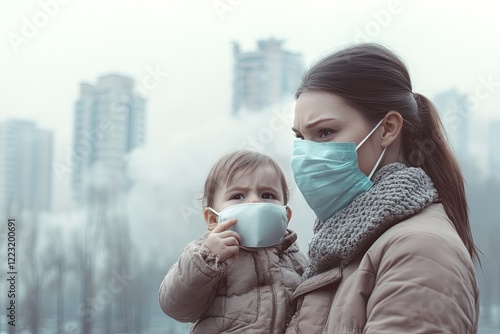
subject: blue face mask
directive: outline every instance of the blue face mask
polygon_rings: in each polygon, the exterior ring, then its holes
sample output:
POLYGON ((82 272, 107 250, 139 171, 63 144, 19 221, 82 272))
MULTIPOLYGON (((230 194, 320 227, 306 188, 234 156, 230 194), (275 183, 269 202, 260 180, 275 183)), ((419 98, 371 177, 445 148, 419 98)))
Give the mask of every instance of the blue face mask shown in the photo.
POLYGON ((286 233, 288 223, 286 206, 269 203, 247 203, 243 204, 239 204, 228 207, 218 212, 211 208, 208 209, 218 216, 218 222, 220 223, 233 218, 237 219, 236 224, 229 228, 239 234, 241 238, 240 246, 254 248, 269 247, 277 245, 282 241, 286 233))
POLYGON ((318 142, 303 140, 295 140, 293 148, 293 155, 291 163, 295 181, 308 204, 320 220, 324 221, 331 217, 338 211, 350 203, 360 194, 369 190, 373 184, 371 178, 384 155, 385 148, 368 177, 358 167, 357 150, 381 124, 382 119, 360 143, 357 147, 354 142, 318 142))

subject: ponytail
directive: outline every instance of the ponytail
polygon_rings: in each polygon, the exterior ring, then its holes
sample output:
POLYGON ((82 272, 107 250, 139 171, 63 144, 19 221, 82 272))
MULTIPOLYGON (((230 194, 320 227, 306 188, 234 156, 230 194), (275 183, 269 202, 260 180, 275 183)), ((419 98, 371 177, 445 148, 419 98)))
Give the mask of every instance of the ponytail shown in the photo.
POLYGON ((296 93, 296 98, 304 91, 321 91, 331 93, 341 97, 352 107, 360 112, 365 119, 375 124, 391 110, 399 112, 404 120, 400 136, 403 157, 408 165, 423 168, 432 180, 439 194, 441 203, 473 260, 479 261, 478 252, 474 244, 470 228, 463 176, 456 160, 448 145, 436 107, 424 96, 412 93, 413 89, 408 71, 404 63, 395 53, 380 45, 372 43, 364 43, 351 46, 323 58, 307 71, 296 93))
POLYGON ((477 249, 474 243, 470 227, 464 182, 464 178, 457 161, 448 144, 438 112, 432 102, 423 95, 416 93, 414 95, 420 117, 420 124, 411 130, 403 128, 402 141, 403 147, 407 149, 403 153, 407 161, 411 166, 420 167, 430 176, 438 192, 440 200, 447 214, 474 261, 480 262, 477 249))

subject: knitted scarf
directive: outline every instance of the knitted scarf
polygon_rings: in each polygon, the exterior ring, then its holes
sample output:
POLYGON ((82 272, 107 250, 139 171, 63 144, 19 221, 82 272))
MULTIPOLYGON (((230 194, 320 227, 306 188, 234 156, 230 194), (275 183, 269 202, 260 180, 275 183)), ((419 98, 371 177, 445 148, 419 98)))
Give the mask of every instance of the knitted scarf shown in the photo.
POLYGON ((365 249, 379 236, 391 227, 418 212, 437 200, 438 194, 429 176, 420 168, 408 167, 400 163, 392 163, 381 168, 374 176, 372 180, 374 184, 370 190, 359 195, 348 205, 337 212, 330 218, 324 222, 316 219, 314 226, 314 235, 309 244, 309 253, 310 263, 301 277, 305 280, 334 267, 344 268, 365 249))

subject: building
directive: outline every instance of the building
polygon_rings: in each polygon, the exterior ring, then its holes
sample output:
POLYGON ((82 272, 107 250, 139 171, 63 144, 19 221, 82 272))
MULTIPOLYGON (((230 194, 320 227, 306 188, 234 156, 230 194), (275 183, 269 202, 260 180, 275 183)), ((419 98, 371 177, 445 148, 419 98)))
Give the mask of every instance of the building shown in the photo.
POLYGON ((490 125, 489 134, 488 146, 489 150, 488 154, 489 160, 489 172, 490 176, 500 181, 500 119, 493 120, 490 125))
POLYGON ((460 93, 455 89, 451 89, 437 95, 433 100, 439 113, 449 142, 453 150, 459 161, 463 161, 466 160, 469 154, 469 129, 471 114, 470 110, 467 107, 467 95, 460 93))
POLYGON ((25 211, 36 213, 43 211, 51 210, 52 185, 53 135, 51 131, 39 129, 33 121, 12 119, 0 124, 0 211, 15 214, 25 211))
POLYGON ((252 110, 261 110, 274 104, 279 103, 288 98, 292 98, 300 82, 304 69, 303 61, 301 54, 291 52, 283 49, 283 40, 270 39, 268 40, 259 40, 257 44, 257 50, 249 52, 241 52, 240 47, 238 43, 233 43, 233 55, 234 59, 233 80, 233 96, 232 111, 233 115, 237 114, 241 109, 252 110))
POLYGON ((81 83, 79 99, 75 102, 74 119, 72 185, 75 202, 79 204, 85 203, 90 198, 93 191, 107 189, 111 193, 116 193, 125 189, 128 183, 126 177, 126 156, 132 150, 144 144, 145 140, 145 99, 136 92, 134 79, 116 74, 110 74, 99 77, 96 84, 81 83))

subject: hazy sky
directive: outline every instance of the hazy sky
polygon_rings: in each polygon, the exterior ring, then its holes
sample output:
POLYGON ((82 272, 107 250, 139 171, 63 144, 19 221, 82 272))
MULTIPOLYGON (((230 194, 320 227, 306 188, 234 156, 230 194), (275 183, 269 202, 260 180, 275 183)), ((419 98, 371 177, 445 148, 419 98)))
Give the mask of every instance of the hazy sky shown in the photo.
POLYGON ((2 0, 0 4, 0 122, 11 117, 33 119, 41 127, 55 130, 56 160, 61 161, 71 144, 72 116, 80 81, 94 83, 98 76, 112 72, 133 76, 139 85, 151 71, 162 72, 158 87, 148 93, 147 126, 148 147, 156 155, 164 155, 170 164, 189 154, 190 146, 180 146, 174 143, 174 138, 191 138, 194 145, 210 146, 217 143, 210 138, 224 138, 226 129, 220 126, 230 113, 232 64, 231 41, 240 41, 243 51, 253 49, 257 40, 273 37, 286 40, 286 49, 303 53, 306 66, 323 55, 342 46, 364 38, 360 33, 395 50, 409 65, 415 91, 431 96, 438 92, 453 87, 473 96, 476 89, 486 81, 490 80, 489 94, 481 100, 473 118, 477 120, 500 116, 500 45, 500 5, 495 1, 353 1, 177 0, 173 1, 89 0, 50 0, 30 1, 2 0), (175 156, 169 156, 169 152, 177 152, 175 156))

